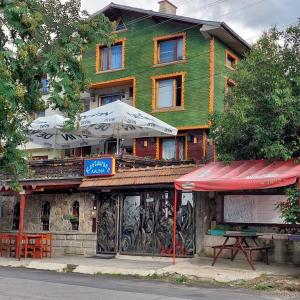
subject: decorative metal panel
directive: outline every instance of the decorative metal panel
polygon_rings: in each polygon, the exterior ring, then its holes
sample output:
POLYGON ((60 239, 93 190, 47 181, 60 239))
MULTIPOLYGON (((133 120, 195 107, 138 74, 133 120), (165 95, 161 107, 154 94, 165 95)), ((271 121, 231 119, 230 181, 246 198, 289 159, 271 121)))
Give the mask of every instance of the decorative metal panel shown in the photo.
POLYGON ((118 205, 118 194, 108 194, 104 193, 100 195, 100 199, 98 213, 97 236, 97 253, 117 253, 117 229, 118 209, 117 211, 118 205))
MULTIPOLYGON (((133 195, 128 195, 124 197, 123 204, 122 213, 120 251, 124 253, 130 253, 149 254, 167 256, 172 255, 173 249, 173 231, 174 209, 174 193, 169 191, 162 191, 158 192, 145 192, 133 195)), ((180 256, 190 256, 194 254, 194 205, 191 193, 182 195, 178 201, 177 220, 176 254, 180 256)))

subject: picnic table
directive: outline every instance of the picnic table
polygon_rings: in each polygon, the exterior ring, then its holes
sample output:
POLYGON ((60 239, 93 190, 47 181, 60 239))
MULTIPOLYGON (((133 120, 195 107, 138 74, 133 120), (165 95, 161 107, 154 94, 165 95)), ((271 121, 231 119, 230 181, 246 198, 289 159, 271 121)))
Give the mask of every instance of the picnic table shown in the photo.
POLYGON ((253 262, 253 252, 260 251, 265 259, 266 264, 269 264, 268 252, 272 247, 264 246, 260 246, 257 240, 260 234, 248 232, 227 232, 223 235, 225 238, 224 244, 220 245, 212 246, 214 252, 212 266, 214 266, 216 262, 222 251, 227 250, 231 250, 231 260, 233 261, 238 253, 238 252, 242 252, 245 256, 252 270, 255 270, 253 262), (235 242, 232 244, 228 244, 230 238, 234 238, 235 242))

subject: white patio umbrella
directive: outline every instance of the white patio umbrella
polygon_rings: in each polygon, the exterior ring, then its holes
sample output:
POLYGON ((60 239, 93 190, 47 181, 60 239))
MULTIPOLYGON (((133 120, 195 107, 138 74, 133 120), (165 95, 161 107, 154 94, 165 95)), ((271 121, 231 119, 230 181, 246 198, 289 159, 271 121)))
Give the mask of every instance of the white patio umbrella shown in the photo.
POLYGON ((177 135, 177 129, 151 115, 144 112, 121 101, 117 99, 117 101, 104 105, 80 114, 80 128, 86 130, 91 133, 91 135, 104 139, 112 137, 117 139, 117 153, 119 153, 119 138, 135 138, 146 137, 169 136, 173 136, 177 135))
POLYGON ((55 115, 44 117, 40 117, 34 120, 29 126, 27 132, 28 139, 33 143, 40 145, 46 148, 63 149, 81 147, 93 145, 96 145, 100 143, 99 138, 90 135, 83 131, 74 132, 64 132, 64 125, 69 119, 61 115, 55 114, 55 115))

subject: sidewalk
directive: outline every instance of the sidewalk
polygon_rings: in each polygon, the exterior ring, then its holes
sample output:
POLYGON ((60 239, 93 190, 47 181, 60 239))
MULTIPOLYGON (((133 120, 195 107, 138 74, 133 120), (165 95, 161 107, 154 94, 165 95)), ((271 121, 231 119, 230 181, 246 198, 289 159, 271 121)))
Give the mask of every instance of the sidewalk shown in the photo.
POLYGON ((19 262, 12 258, 0 257, 0 266, 21 267, 62 272, 71 271, 76 273, 91 274, 110 274, 129 275, 150 276, 154 274, 161 275, 178 275, 191 276, 195 278, 215 280, 219 282, 229 282, 239 280, 250 280, 263 275, 300 276, 300 267, 295 265, 277 264, 266 265, 260 262, 255 263, 256 270, 252 271, 246 261, 242 260, 237 260, 232 262, 228 259, 219 259, 214 267, 211 266, 212 259, 207 257, 195 258, 178 258, 173 266, 171 258, 127 256, 122 255, 111 259, 106 259, 93 257, 73 256, 68 256, 56 258, 38 259, 21 259, 19 262))

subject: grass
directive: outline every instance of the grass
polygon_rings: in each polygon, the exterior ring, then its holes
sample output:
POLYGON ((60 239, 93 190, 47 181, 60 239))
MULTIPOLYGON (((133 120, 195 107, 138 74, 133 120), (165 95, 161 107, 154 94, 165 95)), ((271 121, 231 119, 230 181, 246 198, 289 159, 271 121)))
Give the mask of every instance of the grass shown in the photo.
POLYGON ((267 291, 272 290, 272 287, 262 283, 258 284, 257 283, 254 287, 255 290, 262 291, 267 291))
POLYGON ((78 265, 71 264, 67 264, 67 265, 63 270, 63 272, 67 273, 71 273, 75 270, 78 265))

